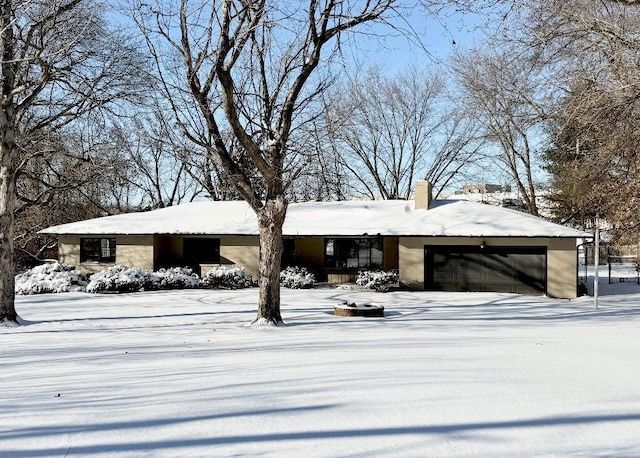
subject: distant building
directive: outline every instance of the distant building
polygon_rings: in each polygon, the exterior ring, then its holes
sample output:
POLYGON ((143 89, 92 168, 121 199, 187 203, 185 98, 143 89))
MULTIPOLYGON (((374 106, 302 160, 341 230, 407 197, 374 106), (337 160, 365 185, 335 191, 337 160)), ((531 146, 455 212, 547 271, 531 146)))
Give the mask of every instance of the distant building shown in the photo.
POLYGON ((463 186, 463 193, 472 193, 479 194, 477 193, 485 194, 490 193, 507 192, 511 192, 511 185, 483 184, 470 184, 463 186))

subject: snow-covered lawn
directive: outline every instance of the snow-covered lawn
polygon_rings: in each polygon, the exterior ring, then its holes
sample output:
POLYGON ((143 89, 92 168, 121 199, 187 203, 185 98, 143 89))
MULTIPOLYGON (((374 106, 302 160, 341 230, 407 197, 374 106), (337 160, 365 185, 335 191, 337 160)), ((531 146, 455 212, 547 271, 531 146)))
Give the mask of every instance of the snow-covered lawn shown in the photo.
POLYGON ((244 327, 254 317, 258 290, 198 290, 99 295, 72 293, 17 297, 17 309, 28 326, 0 328, 0 457, 148 456, 179 457, 245 456, 336 457, 408 456, 503 457, 544 456, 640 456, 640 284, 602 285, 599 310, 594 310, 591 297, 568 301, 493 293, 449 294, 422 292, 371 293, 342 289, 282 290, 285 327, 257 329, 244 327), (332 315, 333 305, 346 300, 381 303, 385 309, 385 318, 340 318, 332 315))

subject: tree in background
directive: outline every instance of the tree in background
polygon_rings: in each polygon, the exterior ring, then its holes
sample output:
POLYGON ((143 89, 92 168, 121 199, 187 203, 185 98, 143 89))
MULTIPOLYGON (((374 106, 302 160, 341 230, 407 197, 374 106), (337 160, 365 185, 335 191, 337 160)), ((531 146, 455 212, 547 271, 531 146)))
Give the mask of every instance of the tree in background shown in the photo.
POLYGON ((130 188, 130 192, 137 197, 139 203, 135 207, 144 210, 162 208, 193 200, 201 191, 201 187, 190 177, 187 163, 182 158, 183 146, 158 109, 152 109, 147 113, 142 113, 132 119, 115 120, 114 124, 108 132, 109 142, 114 154, 128 165, 120 176, 125 183, 124 188, 130 188))
POLYGON ((640 159, 637 152, 638 124, 640 113, 640 45, 637 31, 640 27, 640 2, 607 0, 573 0, 561 3, 546 0, 530 6, 520 21, 520 41, 538 53, 549 68, 553 68, 555 84, 562 84, 565 90, 555 107, 550 131, 553 142, 545 156, 548 169, 551 175, 557 217, 584 226, 591 224, 597 215, 612 225, 614 238, 619 241, 636 239, 640 231, 639 220, 635 210, 640 199, 639 175, 640 159))
POLYGON ((571 96, 565 100, 566 118, 559 117, 552 146, 546 151, 544 159, 551 176, 551 195, 556 219, 563 223, 568 222, 585 229, 594 227, 596 217, 606 220, 611 228, 610 232, 615 242, 635 242, 640 231, 640 221, 637 210, 640 200, 640 159, 637 148, 637 140, 640 136, 640 107, 634 100, 625 102, 619 99, 611 98, 612 94, 595 87, 591 104, 584 114, 580 112, 585 108, 585 89, 581 88, 574 101, 571 96))
POLYGON ((132 96, 132 76, 142 73, 135 67, 136 60, 130 60, 124 65, 125 57, 135 54, 134 50, 109 31, 92 2, 79 0, 31 0, 20 2, 0 0, 0 49, 1 53, 0 118, 0 321, 18 322, 14 299, 15 253, 14 249, 16 200, 16 178, 31 173, 28 167, 33 167, 36 188, 29 190, 23 203, 35 198, 46 200, 47 192, 41 194, 38 167, 49 167, 48 162, 38 166, 29 165, 32 158, 49 158, 60 150, 60 137, 52 133, 71 127, 74 121, 118 99, 132 96))
POLYGON ((441 77, 416 68, 410 68, 392 77, 386 77, 375 67, 361 77, 351 77, 349 83, 335 93, 330 101, 325 123, 330 132, 327 137, 331 140, 326 149, 333 152, 349 183, 350 194, 361 194, 373 199, 409 199, 416 179, 428 179, 439 189, 448 185, 461 168, 475 158, 478 145, 476 133, 468 121, 448 103, 445 85, 441 77))
MULTIPOLYGON (((40 148, 36 148, 38 135, 31 133, 29 144, 32 149, 28 152, 23 150, 21 156, 23 160, 19 165, 16 172, 16 194, 14 242, 18 267, 30 266, 46 257, 55 257, 56 240, 42 236, 37 232, 49 226, 95 217, 102 216, 107 213, 103 190, 109 189, 111 184, 106 179, 118 168, 118 162, 112 158, 99 153, 94 149, 91 156, 81 153, 79 149, 81 134, 72 135, 60 132, 47 132, 40 144, 40 148)), ((120 162, 120 167, 127 165, 120 162)))
POLYGON ((302 127, 296 136, 297 142, 297 168, 299 172, 287 190, 287 195, 290 201, 337 201, 349 199, 352 190, 347 173, 344 169, 333 129, 335 125, 327 113, 328 107, 324 106, 323 115, 317 117, 314 122, 302 127))
POLYGON ((453 70, 461 91, 460 102, 481 127, 483 136, 489 144, 495 145, 498 151, 497 158, 515 183, 526 212, 535 215, 539 213, 536 198, 536 186, 535 173, 537 145, 544 133, 546 119, 543 88, 546 83, 541 67, 534 57, 523 49, 507 49, 482 51, 476 49, 468 52, 458 53, 453 60, 453 70))

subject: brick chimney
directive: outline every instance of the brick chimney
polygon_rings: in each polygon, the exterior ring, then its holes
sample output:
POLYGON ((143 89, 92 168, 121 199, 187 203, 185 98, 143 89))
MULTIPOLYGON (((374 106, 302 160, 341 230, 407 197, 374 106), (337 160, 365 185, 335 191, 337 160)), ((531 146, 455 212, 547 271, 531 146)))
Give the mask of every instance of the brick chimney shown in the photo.
POLYGON ((432 185, 429 181, 423 180, 417 180, 415 188, 415 209, 428 209, 432 199, 432 185))

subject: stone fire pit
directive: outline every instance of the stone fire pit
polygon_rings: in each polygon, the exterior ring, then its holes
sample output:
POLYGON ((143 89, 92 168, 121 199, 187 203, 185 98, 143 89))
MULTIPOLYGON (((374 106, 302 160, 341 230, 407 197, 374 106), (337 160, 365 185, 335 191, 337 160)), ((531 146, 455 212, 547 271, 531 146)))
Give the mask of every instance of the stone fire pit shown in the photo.
POLYGON ((362 304, 357 304, 354 302, 348 301, 334 306, 334 315, 347 317, 351 316, 374 317, 384 317, 384 308, 382 305, 374 303, 362 304))

